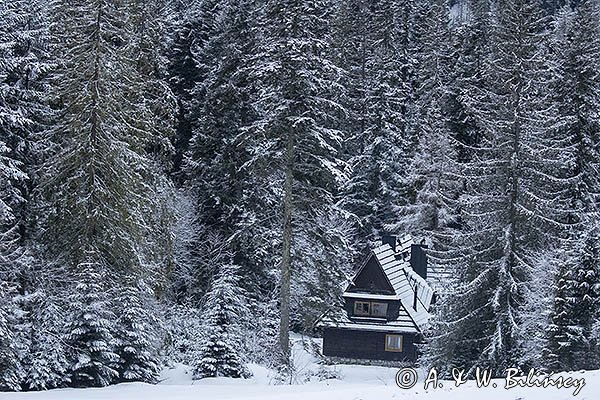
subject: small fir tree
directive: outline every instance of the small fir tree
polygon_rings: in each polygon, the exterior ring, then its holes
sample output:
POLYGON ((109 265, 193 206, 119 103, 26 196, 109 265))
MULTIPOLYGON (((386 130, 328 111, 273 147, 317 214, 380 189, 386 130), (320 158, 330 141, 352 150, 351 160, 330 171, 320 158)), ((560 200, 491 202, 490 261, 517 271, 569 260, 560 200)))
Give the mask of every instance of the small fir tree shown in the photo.
POLYGON ((11 320, 11 305, 12 303, 8 297, 9 292, 8 285, 0 280, 0 374, 0 391, 18 391, 21 389, 20 384, 22 376, 22 370, 19 358, 18 348, 12 328, 14 324, 11 320))
POLYGON ((246 378, 251 374, 243 364, 239 352, 242 347, 243 341, 241 336, 240 321, 247 312, 244 292, 239 285, 239 267, 234 265, 225 265, 220 270, 207 296, 203 307, 206 311, 204 318, 206 325, 206 341, 199 352, 197 361, 194 368, 194 375, 196 379, 221 376, 239 378, 246 378))
POLYGON ((24 360, 25 378, 24 385, 27 390, 46 390, 60 387, 69 382, 67 353, 61 336, 64 311, 63 306, 57 296, 41 288, 32 293, 23 297, 24 307, 27 311, 29 349, 24 360))
POLYGON ((117 369, 119 373, 119 381, 126 382, 138 381, 150 383, 156 383, 160 370, 160 363, 157 350, 158 346, 157 319, 152 311, 157 311, 147 293, 148 289, 142 289, 131 279, 129 285, 117 288, 120 294, 115 297, 115 308, 120 310, 117 322, 119 332, 116 352, 120 358, 119 364, 117 369))
POLYGON ((119 356, 115 352, 115 334, 117 330, 115 323, 116 318, 111 309, 109 300, 104 286, 102 277, 95 270, 99 267, 96 265, 80 265, 82 271, 78 276, 78 282, 73 292, 69 298, 67 313, 70 316, 66 326, 66 342, 70 349, 70 379, 73 386, 78 387, 103 387, 115 382, 118 377, 118 369, 119 356))

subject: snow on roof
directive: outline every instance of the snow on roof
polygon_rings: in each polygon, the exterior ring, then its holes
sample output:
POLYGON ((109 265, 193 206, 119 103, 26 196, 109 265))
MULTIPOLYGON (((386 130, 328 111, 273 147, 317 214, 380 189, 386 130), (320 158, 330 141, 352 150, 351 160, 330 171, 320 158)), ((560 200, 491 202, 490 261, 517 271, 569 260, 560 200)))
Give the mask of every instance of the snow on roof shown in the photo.
POLYGON ((319 326, 345 328, 358 330, 381 331, 397 333, 418 333, 419 329, 411 317, 406 311, 405 307, 401 306, 399 312, 399 317, 395 320, 384 322, 384 319, 372 318, 359 318, 353 317, 351 320, 345 313, 340 317, 336 318, 332 318, 328 316, 324 316, 319 322, 319 326))
MULTIPOLYGON (((397 259, 395 254, 389 244, 384 244, 372 250, 396 294, 399 298, 413 320, 419 326, 427 322, 430 316, 428 311, 430 306, 433 295, 433 290, 424 279, 413 270, 409 262, 397 259), (414 304, 415 296, 415 290, 417 299, 416 304, 414 304)), ((411 243, 407 245, 410 248, 411 243)))
POLYGON ((413 237, 410 235, 405 235, 405 236, 399 239, 397 243, 396 248, 397 253, 401 253, 408 252, 409 256, 410 255, 411 245, 415 243, 414 242, 413 237))
MULTIPOLYGON (((420 327, 427 322, 430 316, 429 311, 433 295, 433 290, 425 280, 413 270, 408 260, 396 256, 410 249, 413 242, 411 237, 406 237, 401 240, 396 254, 389 244, 384 244, 372 250, 371 256, 375 256, 384 273, 395 293, 391 294, 360 293, 345 291, 342 295, 347 298, 356 298, 376 300, 400 300, 401 304, 398 317, 390 322, 383 319, 349 317, 344 313, 343 317, 333 318, 325 315, 319 322, 319 326, 324 326, 363 330, 370 330, 405 333, 415 333, 420 331, 420 327)), ((353 281, 361 273, 362 267, 351 280, 353 281)))
POLYGON ((396 295, 382 294, 361 293, 351 292, 346 292, 341 296, 351 298, 356 298, 376 300, 400 300, 400 297, 396 295))

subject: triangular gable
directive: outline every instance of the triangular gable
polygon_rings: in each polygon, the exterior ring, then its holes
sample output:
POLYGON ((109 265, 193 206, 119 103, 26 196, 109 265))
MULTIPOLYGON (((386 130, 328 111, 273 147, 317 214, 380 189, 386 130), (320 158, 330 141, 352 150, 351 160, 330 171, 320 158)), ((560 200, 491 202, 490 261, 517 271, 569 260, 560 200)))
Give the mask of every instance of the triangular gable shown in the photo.
POLYGON ((372 250, 368 259, 359 270, 344 293, 345 297, 375 296, 390 295, 401 301, 401 311, 410 321, 405 321, 406 324, 413 323, 418 330, 429 318, 429 309, 433 295, 433 291, 426 281, 412 269, 409 262, 404 259, 399 259, 397 255, 388 244, 384 244, 372 250))
POLYGON ((356 274, 347 290, 349 292, 362 292, 382 294, 395 294, 394 290, 378 260, 374 253, 371 253, 370 257, 356 274))

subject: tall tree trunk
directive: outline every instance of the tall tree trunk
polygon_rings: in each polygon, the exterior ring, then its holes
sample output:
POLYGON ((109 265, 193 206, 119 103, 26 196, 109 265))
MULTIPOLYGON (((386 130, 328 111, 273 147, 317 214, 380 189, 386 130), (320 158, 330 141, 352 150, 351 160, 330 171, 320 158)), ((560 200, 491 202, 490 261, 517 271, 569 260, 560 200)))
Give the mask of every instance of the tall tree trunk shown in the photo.
POLYGON ((285 159, 284 209, 283 232, 283 249, 281 269, 280 306, 280 329, 279 334, 281 365, 290 365, 289 330, 290 293, 291 257, 292 227, 293 197, 293 173, 294 151, 294 132, 290 129, 288 134, 285 159))

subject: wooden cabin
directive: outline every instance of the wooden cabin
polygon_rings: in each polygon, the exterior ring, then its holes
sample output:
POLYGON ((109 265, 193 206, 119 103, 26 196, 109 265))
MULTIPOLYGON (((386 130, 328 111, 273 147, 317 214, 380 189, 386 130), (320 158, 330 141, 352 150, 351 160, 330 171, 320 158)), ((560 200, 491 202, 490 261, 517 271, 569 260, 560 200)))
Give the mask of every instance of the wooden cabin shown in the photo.
POLYGON ((323 355, 330 357, 357 360, 374 360, 394 362, 411 362, 416 360, 417 356, 416 344, 422 341, 422 329, 430 317, 429 310, 434 293, 427 281, 427 260, 423 244, 415 244, 409 236, 398 242, 395 236, 384 236, 382 245, 372 250, 343 293, 345 308, 340 316, 324 315, 318 325, 323 328, 323 355))

